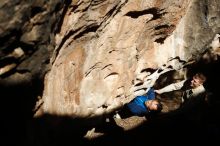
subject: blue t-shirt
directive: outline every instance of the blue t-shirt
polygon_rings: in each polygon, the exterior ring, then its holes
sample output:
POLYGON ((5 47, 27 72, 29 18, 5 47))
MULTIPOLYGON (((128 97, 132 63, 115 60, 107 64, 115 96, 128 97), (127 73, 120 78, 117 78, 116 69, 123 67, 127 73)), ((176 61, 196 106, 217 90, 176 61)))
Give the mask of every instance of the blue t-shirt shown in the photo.
POLYGON ((135 97, 132 101, 127 104, 127 106, 131 112, 135 115, 136 115, 140 116, 145 114, 149 112, 146 106, 145 105, 145 101, 146 101, 150 100, 155 99, 155 93, 153 88, 149 88, 151 89, 147 92, 147 94, 143 96, 139 96, 135 97))

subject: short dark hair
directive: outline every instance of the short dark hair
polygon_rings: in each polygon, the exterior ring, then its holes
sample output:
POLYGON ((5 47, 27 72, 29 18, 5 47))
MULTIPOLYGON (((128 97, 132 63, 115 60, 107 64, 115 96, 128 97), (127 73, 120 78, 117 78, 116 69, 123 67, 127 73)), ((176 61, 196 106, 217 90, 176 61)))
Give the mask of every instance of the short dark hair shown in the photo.
POLYGON ((162 103, 158 101, 157 108, 156 112, 157 110, 157 112, 161 112, 163 108, 163 107, 162 103))

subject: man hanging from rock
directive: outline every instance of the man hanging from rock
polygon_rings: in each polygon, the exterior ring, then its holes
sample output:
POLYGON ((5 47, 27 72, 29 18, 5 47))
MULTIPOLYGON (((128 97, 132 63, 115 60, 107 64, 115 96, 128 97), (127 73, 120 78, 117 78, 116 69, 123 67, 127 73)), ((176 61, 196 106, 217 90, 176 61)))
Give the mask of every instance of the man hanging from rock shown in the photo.
POLYGON ((133 115, 140 116, 145 116, 150 114, 154 114, 161 112, 161 111, 163 107, 161 103, 156 99, 155 98, 155 92, 153 88, 150 88, 148 92, 144 95, 135 97, 133 100, 126 104, 125 105, 115 116, 115 118, 119 118, 118 119, 122 118, 126 118, 133 115))

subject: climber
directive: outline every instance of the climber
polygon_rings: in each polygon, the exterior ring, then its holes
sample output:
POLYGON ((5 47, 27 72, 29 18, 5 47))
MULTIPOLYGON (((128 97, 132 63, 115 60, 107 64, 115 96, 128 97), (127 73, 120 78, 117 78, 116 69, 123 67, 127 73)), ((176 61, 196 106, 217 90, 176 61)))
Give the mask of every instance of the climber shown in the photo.
POLYGON ((118 119, 122 118, 126 118, 133 115, 140 116, 144 116, 146 115, 159 113, 162 109, 163 106, 162 105, 156 98, 155 100, 155 93, 153 88, 149 88, 151 89, 144 95, 135 97, 132 101, 126 104, 125 105, 114 117, 118 119))
POLYGON ((158 94, 161 94, 167 92, 178 90, 183 90, 182 101, 182 103, 186 102, 188 100, 192 97, 206 97, 202 95, 206 94, 205 93, 205 89, 203 85, 204 84, 206 80, 206 76, 202 73, 197 73, 191 78, 193 79, 188 79, 175 83, 173 83, 161 89, 154 91, 158 94))

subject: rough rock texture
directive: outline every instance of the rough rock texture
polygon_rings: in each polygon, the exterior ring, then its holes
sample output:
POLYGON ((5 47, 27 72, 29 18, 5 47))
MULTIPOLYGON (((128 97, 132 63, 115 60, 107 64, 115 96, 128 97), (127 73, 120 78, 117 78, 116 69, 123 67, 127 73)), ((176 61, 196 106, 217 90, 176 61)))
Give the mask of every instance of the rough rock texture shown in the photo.
POLYGON ((1 142, 7 145, 72 145, 78 142, 93 145, 101 144, 116 145, 143 145, 143 139, 148 138, 149 145, 176 145, 181 141, 181 145, 189 145, 188 140, 194 145, 203 144, 203 140, 209 143, 219 142, 220 117, 219 106, 219 87, 214 85, 220 82, 218 67, 220 63, 220 0, 82 0, 0 0, 0 70, 1 116, 3 121, 1 128, 3 137, 1 142), (158 120, 150 121, 142 117, 132 117, 126 120, 116 120, 116 125, 123 127, 125 131, 121 133, 110 122, 104 123, 99 123, 111 112, 120 108, 136 96, 145 93, 151 86, 161 87, 166 84, 180 80, 188 76, 189 70, 197 66, 206 67, 209 77, 208 85, 211 92, 205 108, 189 111, 184 114, 175 113, 178 106, 179 99, 175 98, 179 93, 167 94, 165 98, 161 98, 165 107, 162 116, 158 116, 158 120), (93 141, 87 141, 84 137, 94 137, 100 134, 108 134, 93 141), (37 116, 43 114, 40 118, 32 118, 35 111, 37 116), (178 143, 174 143, 171 139, 177 139, 178 143), (82 119, 72 117, 87 117, 82 119), (186 141, 183 140, 188 133, 186 141), (158 132, 160 136, 158 142, 158 132))
POLYGON ((62 12, 66 3, 56 0, 49 1, 45 0, 26 1, 12 0, 4 0, 0 2, 0 64, 0 74, 2 78, 0 79, 0 83, 4 85, 8 84, 11 85, 30 82, 34 79, 38 78, 43 79, 45 73, 48 69, 49 60, 52 52, 54 48, 54 33, 58 30, 62 12))
POLYGON ((164 1, 154 0, 156 1, 126 0, 122 1, 118 0, 114 1, 109 0, 93 1, 88 0, 86 1, 74 1, 70 4, 66 13, 59 33, 56 34, 56 46, 54 54, 51 60, 53 63, 51 70, 47 75, 45 79, 45 88, 43 96, 43 105, 41 112, 59 115, 69 115, 75 117, 86 117, 108 113, 119 108, 136 96, 146 92, 148 88, 153 86, 160 75, 171 70, 179 70, 192 61, 197 61, 209 47, 216 34, 220 32, 219 26, 220 19, 219 15, 220 1, 197 0, 189 1, 174 1, 168 0, 164 1))
MULTIPOLYGON (((40 106, 39 114, 46 113, 61 115, 69 115, 72 117, 86 117, 105 114, 115 110, 121 107, 132 99, 137 95, 141 95, 154 85, 160 75, 171 70, 180 70, 181 74, 177 78, 184 78, 186 69, 181 69, 194 61, 198 61, 202 56, 205 60, 216 58, 216 54, 219 54, 219 9, 220 5, 219 0, 214 1, 208 0, 179 1, 165 0, 161 1, 157 0, 152 1, 130 0, 117 1, 107 0, 102 0, 46 1, 42 0, 32 1, 18 1, 5 0, 0 2, 0 40, 1 44, 0 57, 0 81, 2 89, 8 89, 12 86, 17 86, 24 85, 31 86, 30 90, 37 90, 32 96, 30 92, 24 97, 33 96, 40 96, 43 94, 42 100, 37 103, 36 111, 40 106), (43 85, 44 74, 50 69, 46 77, 43 85)), ((10 95, 15 96, 18 91, 10 95)), ((3 93, 7 95, 7 90, 3 93)))

